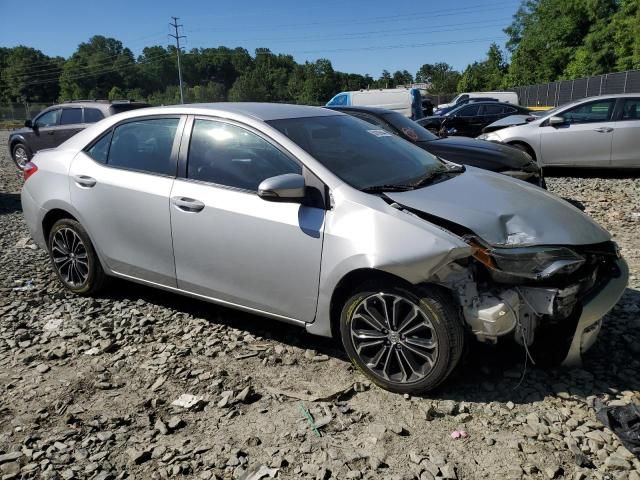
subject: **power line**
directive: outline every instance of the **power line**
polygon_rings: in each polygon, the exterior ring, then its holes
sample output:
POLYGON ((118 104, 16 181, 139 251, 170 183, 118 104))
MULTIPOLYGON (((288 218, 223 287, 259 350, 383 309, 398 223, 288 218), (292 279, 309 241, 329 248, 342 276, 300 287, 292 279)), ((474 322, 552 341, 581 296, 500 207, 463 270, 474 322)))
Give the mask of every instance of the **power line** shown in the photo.
MULTIPOLYGON (((83 78, 89 78, 124 69, 146 64, 152 64, 171 57, 169 54, 161 54, 135 63, 127 64, 120 66, 112 66, 93 72, 66 77, 66 80, 75 80, 83 78)), ((57 77, 51 77, 47 79, 38 80, 34 82, 28 82, 23 84, 23 86, 41 85, 44 84, 58 82, 60 81, 60 77, 56 76, 57 77)))
MULTIPOLYGON (((417 12, 410 14, 389 15, 379 16, 361 19, 350 20, 349 25, 360 25, 380 23, 388 23, 402 21, 420 20, 425 18, 429 19, 455 15, 476 14, 479 12, 502 10, 508 5, 513 5, 513 1, 499 1, 475 6, 440 10, 433 10, 426 12, 417 12)), ((270 31, 291 28, 302 28, 327 25, 332 26, 336 25, 336 21, 322 21, 318 22, 272 25, 265 27, 264 23, 257 25, 244 25, 242 29, 259 29, 262 27, 270 31)), ((218 32, 231 31, 237 31, 237 28, 232 28, 222 29, 218 27, 202 27, 195 29, 190 29, 191 32, 213 30, 218 32)))
POLYGON ((181 70, 180 57, 180 38, 186 38, 186 36, 179 35, 178 28, 184 26, 177 23, 179 18, 174 16, 173 19, 173 23, 168 24, 174 27, 175 31, 175 34, 169 34, 169 36, 175 38, 176 42, 177 59, 179 79, 180 99, 182 104, 184 103, 183 90, 183 86, 181 70))
MULTIPOLYGON (((55 63, 56 57, 50 57, 49 60, 40 62, 30 63, 28 67, 20 72, 6 77, 4 78, 13 78, 27 74, 31 71, 45 72, 48 70, 54 70, 59 68, 50 64, 55 63), (43 66, 45 68, 39 68, 43 66)), ((161 36, 156 34, 145 37, 141 37, 135 40, 130 41, 129 46, 142 44, 143 43, 139 40, 164 38, 164 31, 161 36)), ((125 53, 122 52, 121 53, 109 56, 100 61, 121 56, 125 53)), ((67 59, 62 60, 66 62, 72 58, 72 56, 67 59)), ((130 49, 129 47, 125 47, 125 49, 130 49)))

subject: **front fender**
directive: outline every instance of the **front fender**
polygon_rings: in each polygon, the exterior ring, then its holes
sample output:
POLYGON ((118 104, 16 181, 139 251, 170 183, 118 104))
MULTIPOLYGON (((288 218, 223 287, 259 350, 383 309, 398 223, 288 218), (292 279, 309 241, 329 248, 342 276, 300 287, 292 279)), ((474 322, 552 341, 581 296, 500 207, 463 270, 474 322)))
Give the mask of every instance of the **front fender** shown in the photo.
POLYGON ((351 272, 362 269, 372 269, 388 273, 413 284, 418 284, 430 278, 445 265, 456 259, 467 257, 471 254, 471 248, 460 238, 414 215, 387 205, 382 199, 376 199, 383 204, 375 209, 349 201, 345 202, 336 201, 336 208, 327 214, 326 220, 317 308, 315 321, 306 327, 309 332, 325 336, 331 336, 331 299, 340 281, 351 272))

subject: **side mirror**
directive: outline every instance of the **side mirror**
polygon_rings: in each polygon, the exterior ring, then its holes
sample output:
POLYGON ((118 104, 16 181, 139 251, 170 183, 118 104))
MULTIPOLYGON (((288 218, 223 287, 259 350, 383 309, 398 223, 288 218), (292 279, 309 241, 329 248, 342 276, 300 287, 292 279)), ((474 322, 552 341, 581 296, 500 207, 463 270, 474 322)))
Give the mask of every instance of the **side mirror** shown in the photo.
POLYGON ((548 123, 551 126, 557 126, 562 125, 566 123, 564 118, 560 116, 553 116, 549 118, 548 123))
POLYGON ((265 200, 274 201, 297 201, 302 200, 305 196, 305 181, 303 176, 299 174, 285 174, 268 178, 262 181, 258 187, 258 196, 265 200))
POLYGON ((28 128, 33 128, 33 124, 31 119, 28 119, 24 121, 24 126, 28 128))

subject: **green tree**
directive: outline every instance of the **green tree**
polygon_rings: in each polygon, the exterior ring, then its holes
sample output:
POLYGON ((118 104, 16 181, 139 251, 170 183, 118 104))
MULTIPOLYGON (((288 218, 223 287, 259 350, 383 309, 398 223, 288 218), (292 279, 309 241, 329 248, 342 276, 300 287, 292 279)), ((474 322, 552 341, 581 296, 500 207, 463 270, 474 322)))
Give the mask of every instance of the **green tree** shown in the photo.
POLYGON ((413 76, 407 70, 399 71, 399 70, 393 73, 392 79, 394 86, 409 85, 413 83, 413 76))
POLYGON ((111 100, 119 100, 124 99, 125 95, 122 89, 117 86, 115 86, 109 91, 108 95, 108 99, 111 100))
POLYGON ((492 43, 489 48, 486 59, 481 62, 475 62, 467 67, 463 73, 457 85, 458 91, 462 92, 495 90, 501 88, 506 73, 508 68, 501 51, 497 44, 492 43))
POLYGON ((610 23, 612 36, 610 40, 613 45, 616 60, 615 65, 615 69, 620 71, 634 69, 640 69, 640 0, 620 0, 618 11, 613 16, 610 23))
POLYGON ((416 81, 429 84, 427 89, 429 94, 436 95, 444 95, 456 92, 457 85, 460 78, 460 73, 454 70, 452 66, 444 62, 440 62, 433 64, 426 64, 422 65, 416 74, 416 81))
POLYGON ((64 59, 48 57, 40 51, 26 46, 19 46, 2 50, 2 68, 0 72, 0 95, 7 102, 52 102, 57 98, 59 90, 58 81, 64 59))
POLYGON ((524 0, 514 17, 513 23, 504 30, 508 36, 507 47, 512 53, 510 66, 504 84, 508 86, 554 81, 558 79, 600 73, 612 68, 615 63, 614 45, 607 30, 611 17, 618 7, 617 0, 524 0))
POLYGON ((81 43, 76 51, 64 65, 60 79, 60 96, 61 100, 84 98, 106 98, 113 87, 127 89, 137 87, 136 65, 132 52, 116 39, 99 36, 94 36, 86 43, 81 43))

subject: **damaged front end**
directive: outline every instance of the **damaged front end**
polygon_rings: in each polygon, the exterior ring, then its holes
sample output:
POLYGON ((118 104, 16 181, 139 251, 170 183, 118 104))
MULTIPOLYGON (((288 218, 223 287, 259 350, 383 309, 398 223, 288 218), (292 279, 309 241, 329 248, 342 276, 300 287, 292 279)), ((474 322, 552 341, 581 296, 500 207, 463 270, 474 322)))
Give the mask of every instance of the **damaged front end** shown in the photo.
POLYGON ((520 344, 528 348, 533 345, 538 333, 543 329, 554 332, 559 344, 565 349, 563 365, 579 365, 582 354, 593 345, 600 329, 602 318, 617 302, 627 285, 628 268, 615 243, 610 241, 592 245, 572 246, 541 246, 506 248, 487 245, 475 236, 466 236, 465 240, 473 247, 473 254, 471 258, 449 264, 437 274, 437 281, 455 292, 461 305, 463 317, 478 341, 496 343, 500 337, 511 336, 520 344), (561 338, 562 332, 569 332, 568 338, 561 338))

